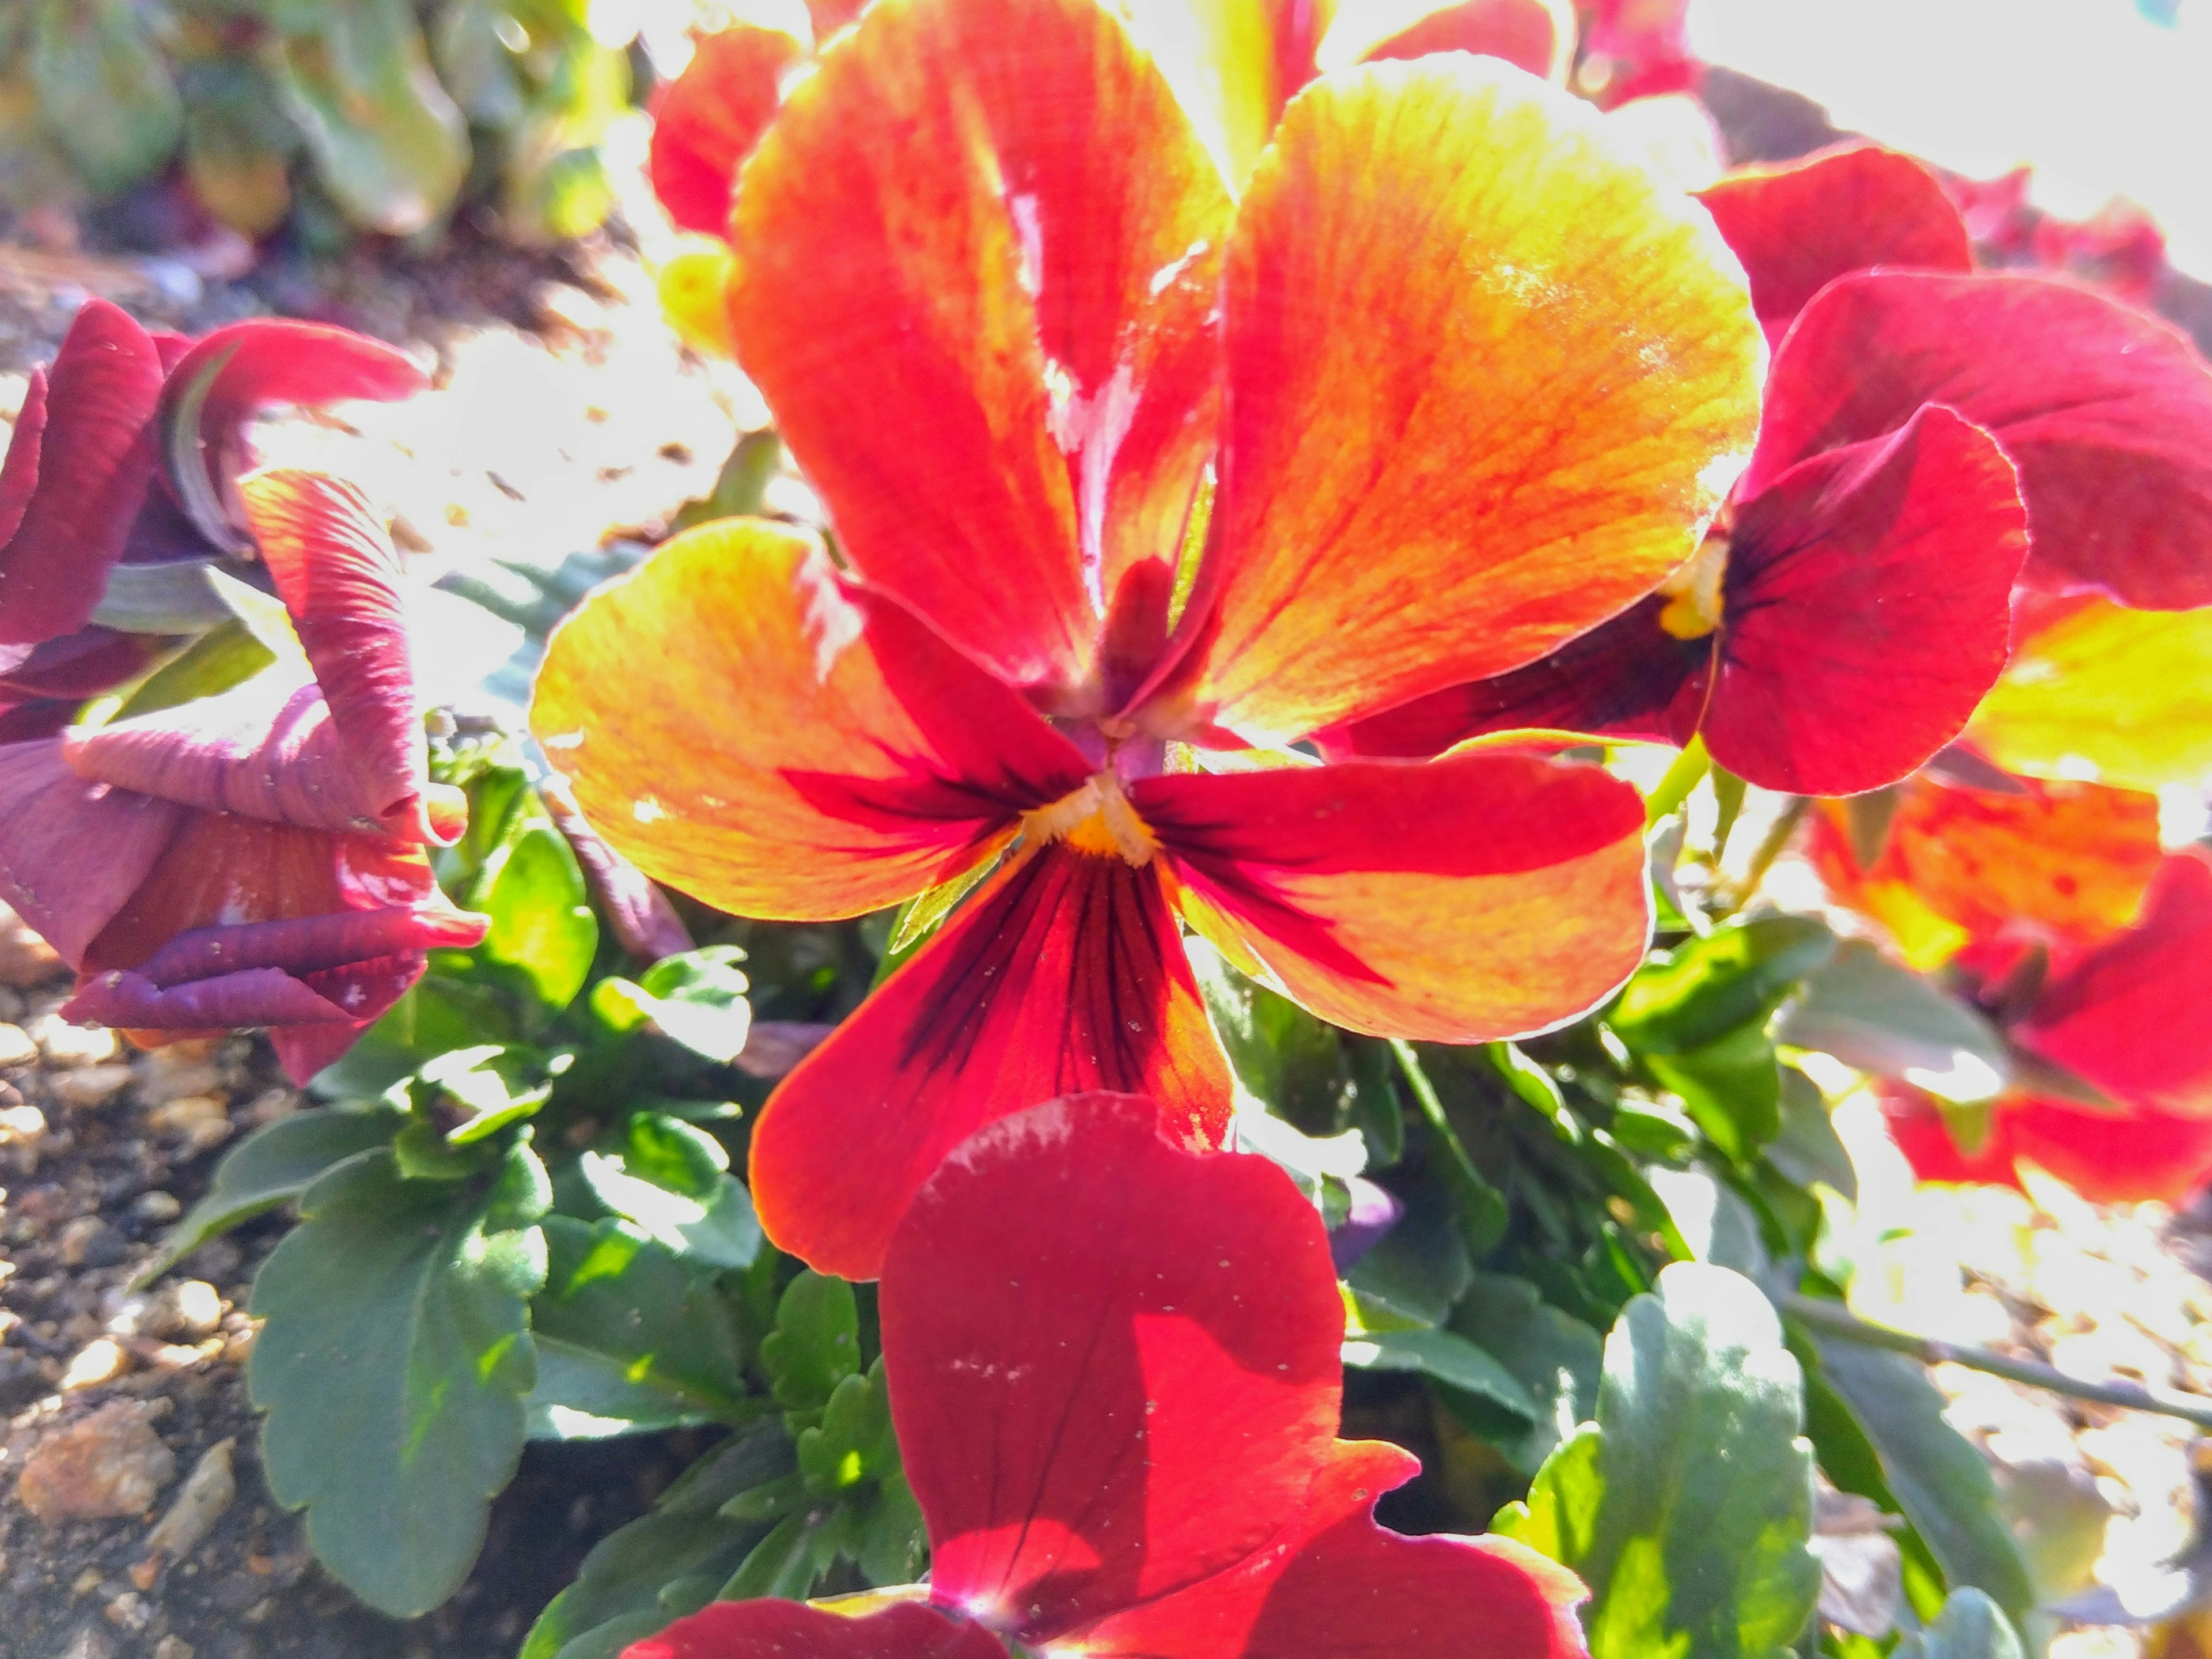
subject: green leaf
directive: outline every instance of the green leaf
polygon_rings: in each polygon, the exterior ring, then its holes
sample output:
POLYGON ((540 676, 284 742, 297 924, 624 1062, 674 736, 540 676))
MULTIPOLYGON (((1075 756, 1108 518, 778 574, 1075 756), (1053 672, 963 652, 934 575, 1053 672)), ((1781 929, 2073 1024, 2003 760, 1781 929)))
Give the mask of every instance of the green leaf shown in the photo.
POLYGON ((1526 1425, 1469 1424, 1484 1431, 1514 1468, 1531 1476, 1565 1435, 1595 1414, 1605 1342, 1598 1330, 1544 1301, 1535 1285, 1516 1277, 1478 1273, 1453 1316, 1449 1328, 1498 1358, 1520 1385, 1534 1408, 1526 1425))
POLYGON ((665 1247, 702 1265, 733 1268, 749 1267, 758 1255, 763 1238, 748 1192, 727 1170, 728 1154, 711 1135, 668 1114, 648 1112, 631 1115, 619 1152, 585 1153, 579 1162, 579 1172, 595 1197, 614 1213, 629 1219, 665 1247))
POLYGON ((323 1565, 370 1606, 395 1617, 414 1617, 444 1601, 464 1581, 483 1542, 490 1499, 511 1480, 525 1439, 525 1407, 537 1370, 526 1303, 544 1281, 547 1258, 542 1233, 519 1222, 542 1199, 544 1176, 526 1146, 516 1146, 490 1191, 403 1180, 390 1153, 365 1152, 329 1171, 301 1199, 301 1221, 270 1256, 257 1279, 252 1308, 265 1322, 248 1369, 252 1400, 268 1414, 261 1444, 270 1490, 286 1508, 307 1507, 308 1539, 323 1565))
MULTIPOLYGON (((746 434, 739 438, 719 472, 710 495, 684 503, 671 524, 672 532, 726 517, 761 515, 766 505, 766 490, 782 466, 784 453, 781 439, 772 429, 746 434)), ((927 901, 927 894, 901 908, 902 917, 927 901)), ((905 943, 908 950, 926 934, 925 927, 905 943)), ((896 932, 891 949, 895 951, 901 948, 896 932)))
POLYGON ((1783 1177, 1802 1188, 1824 1183, 1847 1199, 1856 1200, 1856 1172, 1833 1126, 1827 1103, 1818 1085, 1796 1067, 1784 1066, 1781 1074, 1780 1131, 1763 1152, 1767 1160, 1783 1177))
POLYGON ((313 31, 281 37, 277 60, 279 87, 313 157, 321 182, 350 219, 365 228, 392 236, 413 235, 435 223, 453 204, 466 176, 471 155, 464 118, 431 70, 424 42, 408 0, 323 0, 313 31))
POLYGON ((112 719, 122 720, 162 710, 226 691, 247 681, 277 659, 243 623, 233 619, 204 635, 140 683, 118 708, 112 719))
POLYGON ((1343 1345, 1343 1363, 1360 1370, 1416 1372, 1471 1394, 1479 1395, 1533 1424, 1540 1409, 1529 1392, 1498 1359, 1468 1340, 1449 1330, 1381 1330, 1347 1339, 1343 1345))
POLYGON ((1738 1165, 1748 1163, 1780 1128, 1781 1073, 1774 1045, 1757 1024, 1745 1024, 1715 1042, 1683 1052, 1647 1054, 1644 1060, 1655 1079, 1681 1099, 1685 1109, 1709 1140, 1738 1165))
POLYGON ((158 169, 174 151, 181 134, 182 106, 163 55, 149 33, 142 9, 125 0, 76 0, 38 10, 28 65, 43 125, 96 197, 116 195, 158 169))
POLYGON ((1816 1346, 1825 1379, 1851 1412, 1877 1453, 1887 1486, 1954 1585, 1983 1589, 2014 1616, 2024 1615, 2036 1602, 2027 1569, 1999 1513, 1996 1489, 1984 1456, 1943 1419, 1946 1401, 1919 1365, 1901 1355, 1836 1340, 1821 1340, 1816 1346))
POLYGON ((1778 1659, 1806 1626, 1817 1599, 1821 1572, 1809 1549, 1813 1495, 1811 1449, 1802 1437, 1802 1378, 1767 1298, 1741 1275, 1699 1264, 1674 1264, 1661 1273, 1658 1292, 1632 1300, 1607 1340, 1596 1419, 1561 1445, 1538 1472, 1528 1502, 1503 1512, 1498 1528, 1573 1568, 1593 1590, 1588 1624, 1593 1659, 1644 1659, 1653 1653, 1710 1659, 1778 1659))
POLYGON ((1468 1286, 1473 1270, 1466 1244, 1448 1209, 1425 1192, 1416 1192, 1401 1219, 1356 1263, 1344 1279, 1366 1314, 1384 1316, 1371 1322, 1383 1328, 1432 1328, 1442 1324, 1468 1286))
POLYGON ((1629 982, 1607 1018, 1610 1027, 1632 1048, 1644 1054, 1681 1054, 1717 1042, 1746 1024, 1763 1023, 1803 977, 1826 963, 1837 945, 1825 924, 1808 917, 1778 915, 1729 923, 1652 957, 1629 982))
POLYGON ((274 83, 258 58, 228 56, 192 59, 182 66, 179 75, 184 106, 185 167, 195 200, 225 224, 252 239, 276 230, 291 205, 289 161, 299 147, 299 135, 283 112, 274 83))
POLYGON ((444 1139, 453 1146, 465 1146, 483 1139, 534 1113, 552 1094, 542 1051, 518 1045, 485 1044, 453 1050, 435 1056, 418 1070, 411 1091, 417 1104, 434 1110, 441 1120, 459 1116, 459 1121, 444 1131, 444 1139))
POLYGON ((818 1497, 834 1496, 899 1468, 899 1449, 893 1430, 883 1360, 879 1357, 866 1373, 845 1376, 831 1390, 817 1425, 803 1429, 796 1437, 799 1471, 808 1490, 818 1497))
POLYGON ((768 1598, 805 1600, 847 1549, 852 1529, 850 1511, 841 1504, 823 1512, 794 1513, 778 1522, 726 1583, 716 1599, 738 1601, 768 1598))
POLYGON ((556 1214, 544 1223, 550 1259, 546 1285, 532 1302, 532 1328, 540 1357, 537 1385, 527 1403, 532 1437, 575 1439, 715 1419, 738 1419, 748 1412, 742 1382, 743 1348, 733 1311, 708 1275, 693 1270, 674 1254, 616 1219, 591 1224, 556 1214))
POLYGON ((809 1271, 799 1274, 787 1286, 778 1305, 775 1328, 763 1339, 759 1357, 779 1405, 804 1424, 817 1423, 837 1386, 859 1371, 858 1307, 849 1283, 809 1271))
POLYGON ((611 976, 593 988, 592 1004, 594 1012, 614 1030, 628 1030, 647 1019, 665 1036, 710 1060, 726 1065, 744 1049, 751 1022, 747 977, 734 965, 745 956, 738 947, 718 945, 665 957, 647 969, 637 982, 611 976))
POLYGON ((1955 1591, 1948 1598, 1937 1620, 1923 1632, 1905 1637, 1894 1650, 1893 1659, 2025 1659, 2025 1650, 2002 1610, 1988 1595, 1970 1586, 1955 1591))
POLYGON ((583 874, 568 842, 540 811, 523 825, 489 864, 470 906, 490 917, 489 931, 473 953, 480 959, 514 969, 537 1000, 543 1019, 550 1019, 571 1002, 586 982, 598 945, 598 930, 583 874))
POLYGON ((766 1525, 731 1519, 721 1511, 730 1498, 792 1472, 793 1446, 780 1424, 769 1423, 732 1438, 708 1453, 668 1488, 651 1512, 603 1539, 586 1556, 576 1581, 548 1604, 526 1638, 518 1659, 617 1659, 623 1649, 706 1605, 766 1534, 766 1525))
POLYGON ((1944 1099, 1966 1104, 1993 1100, 2008 1083, 2010 1066, 2004 1040, 1990 1020, 1923 976, 1891 961, 1867 940, 1844 941, 1831 961, 1806 981, 1802 995, 1784 1010, 1773 1035, 1793 1047, 1825 1052, 1863 1072, 1902 1080, 1944 1099))
POLYGON ((405 1113, 380 1103, 363 1109, 329 1109, 301 1110, 263 1127, 228 1152, 216 1166, 209 1189, 166 1238, 160 1253, 133 1280, 134 1290, 152 1282, 201 1245, 255 1216, 297 1199, 328 1170, 356 1155, 387 1145, 405 1122, 405 1113))

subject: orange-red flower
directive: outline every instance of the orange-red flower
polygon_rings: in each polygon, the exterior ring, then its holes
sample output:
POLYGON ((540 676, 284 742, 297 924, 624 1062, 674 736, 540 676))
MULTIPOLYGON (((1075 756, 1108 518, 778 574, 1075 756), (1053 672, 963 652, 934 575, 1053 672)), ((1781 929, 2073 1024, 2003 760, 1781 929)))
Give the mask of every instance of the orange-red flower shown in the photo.
POLYGON ((1285 1653, 1328 1659, 1388 1653, 1396 1659, 1578 1659, 1586 1650, 1573 1609, 1586 1592, 1569 1571, 1504 1539, 1398 1535, 1371 1518, 1376 1498, 1415 1473, 1416 1461, 1395 1445, 1337 1440, 1343 1313, 1321 1218, 1280 1170, 1252 1155, 1193 1156, 1151 1101, 1098 1095, 1049 1102, 979 1133, 936 1171, 890 1241, 881 1295, 884 1359, 903 1465, 933 1545, 930 1584, 858 1616, 780 1601, 719 1602, 627 1650, 624 1659, 1006 1659, 1013 1652, 1215 1659, 1285 1653))
POLYGON ((1960 1147, 1932 1100, 1903 1085, 1886 1085, 1882 1106, 1893 1136, 1923 1179, 2017 1183, 2021 1161, 2039 1164, 2098 1202, 2182 1199, 2212 1175, 2212 1029, 2202 1014, 2212 986, 2212 859, 2197 848, 2166 858, 2150 885, 2136 924, 2085 951, 2022 950, 2015 944, 1982 949, 1959 959, 1959 975, 2025 1054, 2062 1068, 2105 1098, 2075 1099, 2033 1077, 1995 1102, 1984 1139, 1971 1150, 1960 1147))
POLYGON ((1605 774, 1516 752, 1468 752, 1432 765, 1294 763, 1219 775, 1188 760, 1198 750, 1278 745, 1426 691, 1524 663, 1626 605, 1684 559, 1754 424, 1761 344, 1739 272, 1700 211, 1619 157, 1596 113, 1521 70, 1455 54, 1324 76, 1297 100, 1236 205, 1161 76, 1095 0, 881 0, 798 87, 743 173, 735 216, 739 353, 830 512, 848 575, 794 532, 740 520, 682 537, 571 618, 549 651, 532 724, 597 826, 651 876, 740 914, 824 919, 873 910, 1004 855, 969 905, 779 1089, 754 1130, 753 1186, 769 1235, 818 1267, 865 1277, 918 1183, 976 1125, 1073 1087, 1140 1089, 1168 1101, 1201 1139, 1221 1133, 1230 1092, 1177 934, 1176 913, 1324 1017, 1363 1030, 1465 1042, 1545 1027, 1589 1007, 1633 967, 1646 936, 1638 801, 1605 774))

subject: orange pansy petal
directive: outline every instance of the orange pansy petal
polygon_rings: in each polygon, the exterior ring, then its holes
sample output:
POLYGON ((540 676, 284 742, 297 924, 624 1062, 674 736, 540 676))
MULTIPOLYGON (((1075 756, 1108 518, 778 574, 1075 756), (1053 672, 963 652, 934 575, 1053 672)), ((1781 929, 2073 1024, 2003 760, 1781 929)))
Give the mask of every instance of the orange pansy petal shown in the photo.
POLYGON ((1341 9, 1336 0, 1115 0, 1139 41, 1158 63, 1188 112, 1194 127, 1229 179, 1241 185, 1271 137, 1287 101, 1315 76, 1320 45, 1341 9))
POLYGON ((1158 872, 1058 842, 1018 857, 776 1089, 753 1131, 750 1181, 764 1230, 775 1243, 820 1271, 853 1279, 875 1278, 893 1227, 945 1154, 981 1126, 1060 1095, 1101 1090, 1151 1095, 1194 1142, 1218 1145, 1231 1106, 1228 1066, 1210 1028, 1158 872))
POLYGON ((802 44, 786 31, 740 21, 696 38, 695 55, 682 73, 661 91, 654 106, 654 125, 649 149, 649 174, 655 194, 679 228, 719 237, 726 234, 736 172, 778 112, 781 79, 805 55, 802 44))
POLYGON ((741 179, 734 233, 741 262, 732 304, 740 357, 776 411, 783 434, 828 504, 850 561, 1017 685, 1074 688, 1091 673, 1099 621, 1131 565, 1173 559, 1214 432, 1216 270, 1229 208, 1224 187, 1164 81, 1110 13, 1089 0, 889 0, 871 9, 798 88, 741 179))
POLYGON ((1465 752, 1425 764, 1364 762, 1239 775, 1164 776, 1133 785, 1129 795, 1180 883, 1205 902, 1193 923, 1224 917, 1295 1000, 1336 1024, 1378 1035, 1450 1042, 1488 1041, 1551 1027, 1593 1006, 1633 970, 1649 936, 1641 801, 1633 789, 1599 770, 1510 752, 1465 752))
POLYGON ((534 694, 532 726, 600 834, 652 877, 737 915, 819 921, 857 915, 897 902, 970 865, 1012 828, 1019 813, 1079 788, 1090 769, 1024 702, 893 602, 842 580, 809 538, 764 520, 726 520, 675 538, 633 573, 599 591, 554 634, 534 694))
POLYGON ((1966 735, 1982 751, 2008 770, 2030 775, 2094 778, 2121 787, 2151 791, 2170 783, 2197 783, 2212 772, 2212 608, 2180 611, 2140 611, 2085 595, 2044 607, 2051 621, 2032 617, 2004 673, 1980 705, 1966 735))
POLYGON ((1358 68, 1317 82, 1291 105, 1243 204, 1232 240, 1226 295, 1230 424, 1213 523, 1217 542, 1191 605, 1198 636, 1154 720, 1209 720, 1255 743, 1272 743, 1528 662, 1622 609, 1686 558, 1752 446, 1765 351, 1740 269, 1701 209, 1631 163, 1601 116, 1570 96, 1496 60, 1452 55, 1358 68))
POLYGON ((1918 775, 1899 787, 1898 804, 1880 855, 1863 869, 1850 850, 1839 808, 1829 805, 1817 818, 1809 850, 1821 875, 1841 902, 1897 927, 1918 966, 1930 966, 1966 939, 2019 925, 2063 943, 2088 944, 2129 925, 2160 863, 2158 802, 2154 795, 2086 784, 2021 781, 2019 793, 1945 786, 1918 775))

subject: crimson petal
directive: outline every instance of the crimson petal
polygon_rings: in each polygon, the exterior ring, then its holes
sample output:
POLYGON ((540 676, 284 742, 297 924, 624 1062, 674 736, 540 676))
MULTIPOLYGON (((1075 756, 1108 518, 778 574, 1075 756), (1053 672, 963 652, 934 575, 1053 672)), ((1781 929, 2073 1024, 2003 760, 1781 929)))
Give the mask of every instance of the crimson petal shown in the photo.
POLYGON ((1142 1098, 1092 1094, 1050 1103, 988 1127, 960 1147, 919 1193, 886 1251, 882 1298, 884 1351, 906 1473, 929 1527, 933 1599, 1030 1644, 1207 1577, 1266 1544, 1304 1498, 1333 1446, 1340 1389, 1341 1311, 1321 1217, 1278 1169, 1258 1157, 1189 1152, 1177 1116, 1142 1098))
MULTIPOLYGON (((397 401, 428 388, 428 379, 404 353, 382 342, 337 326, 293 319, 246 319, 215 330, 194 343, 176 359, 161 391, 157 425, 163 460, 173 463, 180 453, 196 454, 219 496, 225 471, 243 462, 237 447, 243 425, 262 406, 276 404, 316 405, 344 400, 397 401), (188 437, 173 430, 180 420, 193 418, 196 428, 188 437)), ((200 492, 187 481, 173 479, 179 499, 189 505, 200 492)))
POLYGON ((2208 998, 2212 998, 2212 854, 2194 848, 2166 858, 2151 884, 2136 924, 2093 949, 2048 987, 2019 1033, 2025 1043, 2111 1094, 2139 1105, 2212 1117, 2212 1024, 2204 1018, 2208 998))
POLYGON ((2030 1163, 2061 1179, 2087 1200, 2098 1203, 2181 1202, 2212 1176, 2212 1118, 2180 1115, 2136 1106, 2107 1111, 2042 1097, 2008 1096, 1996 1103, 1987 1138, 1972 1154, 1960 1151, 1934 1100, 1915 1091, 1891 1085, 1879 1095, 1886 1127, 1920 1181, 2020 1186, 2019 1164, 2030 1163))
POLYGON ((1755 785, 1784 792, 1839 797, 1881 787, 1908 775, 1958 735, 2007 664, 2013 586, 2029 542, 2012 465, 1990 434, 1945 409, 1929 406, 1892 437, 1820 455, 1793 469, 1740 508, 1729 555, 1717 673, 1701 726, 1713 759, 1755 785))
POLYGON ((1459 1042, 1496 1039, 1552 1027, 1603 1000, 1635 969, 1649 935, 1641 800, 1632 788, 1600 770, 1506 751, 1468 751, 1422 765, 1369 761, 1234 775, 1162 776, 1134 784, 1128 793, 1178 881, 1201 902, 1185 913, 1238 962, 1256 958, 1299 1003, 1340 1025, 1378 1035, 1459 1042))
POLYGON ((1905 425, 1924 403, 1941 403, 1990 432, 2016 467, 2031 527, 2030 577, 2045 586, 2093 586, 2142 609, 2188 609, 2212 602, 2212 564, 2202 552, 2212 538, 2212 375, 2184 337, 2160 320, 2068 283, 2029 276, 1869 273, 1838 278, 1806 306, 1776 358, 1759 443, 1742 494, 1757 494, 1806 457, 1885 434, 1905 425))
POLYGON ((770 1239, 820 1271, 857 1279, 876 1277, 892 1227, 943 1157, 979 1127, 1060 1094, 1099 1088, 1145 1092, 1168 1103, 1194 1140, 1218 1145, 1231 1103, 1226 1063, 1212 1033, 1158 872, 1059 843, 1023 852, 789 1075, 766 1105, 752 1134, 750 1185, 770 1239))
POLYGON ((739 21, 697 39, 692 61, 655 99, 648 161, 653 191, 679 228, 718 237, 727 234, 737 168, 758 142, 780 106, 781 78, 805 56, 800 43, 783 30, 739 21))
POLYGON ((48 383, 46 368, 40 366, 32 370, 4 455, 0 455, 0 548, 4 548, 13 538, 36 488, 44 432, 47 418, 48 383))
POLYGON ((1302 1514, 1263 1550, 1228 1572, 1085 1630, 1075 1644, 1086 1659, 1454 1659, 1473 1654, 1489 1659, 1581 1659, 1586 1651, 1574 1607, 1588 1593, 1575 1575, 1521 1546, 1498 1538, 1406 1537, 1378 1526, 1370 1516, 1376 1498, 1410 1479, 1419 1467, 1407 1453, 1382 1443, 1345 1443, 1315 1485, 1302 1514))
POLYGON ((1916 159, 1875 145, 1856 143, 1779 166, 1746 167, 1697 193, 1747 270, 1755 312, 1771 340, 1778 340, 1798 313, 1826 283, 1837 277, 1877 266, 1966 272, 1974 267, 1965 222, 1936 175, 1916 159))
POLYGON ((82 966, 88 948, 154 870, 184 814, 179 806, 86 781, 69 769, 58 741, 51 738, 0 746, 0 895, 73 966, 82 966))
POLYGON ((15 527, 0 550, 0 644, 31 644, 69 634, 88 623, 144 495, 154 459, 144 432, 161 395, 161 369, 156 345, 125 313, 106 301, 94 298, 79 311, 47 377, 43 422, 18 428, 3 480, 15 527), (15 461, 15 445, 30 443, 28 464, 15 461), (38 475, 25 494, 25 465, 38 475))
POLYGON ((714 1603, 624 1649, 620 1659, 1006 1659, 1006 1649, 988 1632, 921 1604, 901 1603, 863 1617, 845 1617, 800 1603, 776 1599, 714 1603))

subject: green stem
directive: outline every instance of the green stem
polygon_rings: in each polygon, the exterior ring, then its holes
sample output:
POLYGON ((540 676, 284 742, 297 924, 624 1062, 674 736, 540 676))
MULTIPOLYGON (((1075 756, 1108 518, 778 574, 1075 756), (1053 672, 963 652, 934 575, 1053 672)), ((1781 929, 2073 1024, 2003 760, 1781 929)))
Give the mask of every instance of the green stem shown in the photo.
POLYGON ((1711 769, 1711 760, 1701 736, 1694 736, 1676 758, 1647 800, 1647 825, 1655 824, 1680 806, 1711 769))
POLYGON ((1836 1303, 1788 1292, 1771 1293, 1780 1310, 1820 1334, 1844 1341, 1903 1354, 1929 1365, 1950 1363, 2082 1401, 2175 1417, 2212 1430, 2212 1401, 2136 1383, 2087 1382, 2037 1362, 2017 1360, 1979 1348, 1960 1346, 1861 1321, 1836 1303))
POLYGON ((1796 796, 1782 811, 1762 839, 1742 878, 1730 884, 1729 892, 1733 908, 1738 908, 1753 896, 1809 811, 1811 802, 1808 797, 1796 796))

